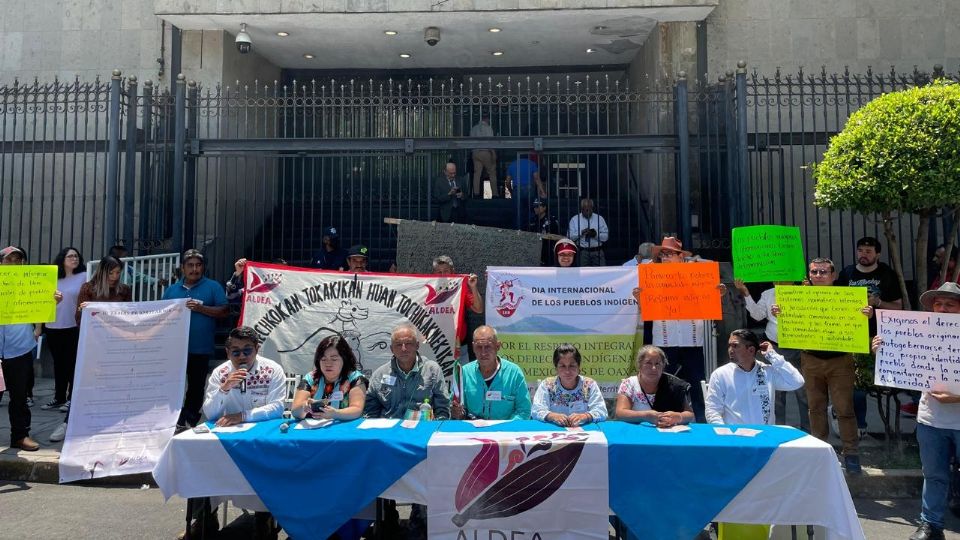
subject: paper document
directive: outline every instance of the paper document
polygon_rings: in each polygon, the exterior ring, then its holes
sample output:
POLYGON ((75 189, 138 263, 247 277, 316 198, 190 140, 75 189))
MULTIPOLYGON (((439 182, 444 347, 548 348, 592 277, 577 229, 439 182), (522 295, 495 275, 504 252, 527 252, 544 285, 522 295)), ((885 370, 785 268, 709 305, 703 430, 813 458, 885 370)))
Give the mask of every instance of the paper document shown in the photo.
POLYGON ((399 423, 399 419, 369 418, 371 419, 365 419, 358 427, 358 429, 382 429, 391 428, 395 426, 399 423))

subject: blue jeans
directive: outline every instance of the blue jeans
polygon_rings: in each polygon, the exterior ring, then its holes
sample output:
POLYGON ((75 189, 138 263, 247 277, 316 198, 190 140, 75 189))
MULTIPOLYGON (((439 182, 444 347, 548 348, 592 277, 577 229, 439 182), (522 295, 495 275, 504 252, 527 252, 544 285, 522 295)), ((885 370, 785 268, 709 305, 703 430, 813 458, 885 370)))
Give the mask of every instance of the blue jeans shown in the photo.
POLYGON ((950 463, 951 454, 960 459, 960 430, 945 429, 933 427, 923 424, 917 424, 917 433, 924 480, 922 491, 922 501, 921 520, 939 528, 944 528, 944 515, 948 506, 948 497, 951 480, 950 463))

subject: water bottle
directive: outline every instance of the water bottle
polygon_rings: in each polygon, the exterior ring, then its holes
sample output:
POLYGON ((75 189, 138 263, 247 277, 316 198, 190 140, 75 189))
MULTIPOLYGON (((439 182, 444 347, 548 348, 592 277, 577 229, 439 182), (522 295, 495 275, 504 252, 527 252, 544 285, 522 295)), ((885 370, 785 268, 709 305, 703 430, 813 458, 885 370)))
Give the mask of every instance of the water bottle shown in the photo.
POLYGON ((433 420, 434 416, 432 407, 429 402, 429 398, 426 398, 419 408, 419 420, 433 420))

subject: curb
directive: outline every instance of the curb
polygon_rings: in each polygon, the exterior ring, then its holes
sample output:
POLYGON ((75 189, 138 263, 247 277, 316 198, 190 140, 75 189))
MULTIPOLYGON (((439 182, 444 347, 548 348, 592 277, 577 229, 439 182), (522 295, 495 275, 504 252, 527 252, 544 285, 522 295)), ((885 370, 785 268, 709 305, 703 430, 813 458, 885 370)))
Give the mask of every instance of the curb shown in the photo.
MULTIPOLYGON (((24 458, 25 452, 16 452, 9 449, 0 453, 0 482, 27 482, 51 484, 59 484, 59 453, 32 454, 24 458)), ((157 487, 151 473, 139 473, 128 475, 114 476, 74 482, 70 485, 113 486, 141 486, 145 484, 151 487, 157 487)))
POLYGON ((852 498, 863 498, 877 500, 904 498, 919 498, 922 490, 923 480, 922 471, 914 469, 885 469, 863 468, 863 475, 844 475, 852 498))

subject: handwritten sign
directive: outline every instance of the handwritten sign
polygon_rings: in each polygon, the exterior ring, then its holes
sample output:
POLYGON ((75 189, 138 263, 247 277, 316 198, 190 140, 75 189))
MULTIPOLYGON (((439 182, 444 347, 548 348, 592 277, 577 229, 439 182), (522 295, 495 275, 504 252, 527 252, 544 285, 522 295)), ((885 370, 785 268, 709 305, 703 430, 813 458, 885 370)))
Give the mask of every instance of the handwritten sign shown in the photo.
POLYGON ((653 320, 722 320, 721 296, 718 287, 720 280, 718 262, 694 262, 690 263, 659 263, 638 265, 638 276, 641 293, 641 316, 644 321, 653 320))
POLYGON ((799 227, 769 225, 757 225, 759 226, 740 227, 732 229, 732 252, 735 278, 748 282, 785 281, 802 281, 807 273, 799 227))
POLYGON ((774 288, 776 300, 781 311, 778 317, 778 329, 779 345, 784 348, 844 352, 869 353, 869 320, 861 311, 867 304, 867 287, 799 286, 778 286, 774 288))
POLYGON ((0 265, 0 324, 41 323, 55 321, 56 303, 54 299, 57 283, 57 266, 22 265, 0 265))
POLYGON ((923 391, 944 390, 960 394, 960 314, 900 311, 896 310, 878 310, 878 335, 882 337, 883 343, 876 355, 874 384, 884 386, 923 391))

